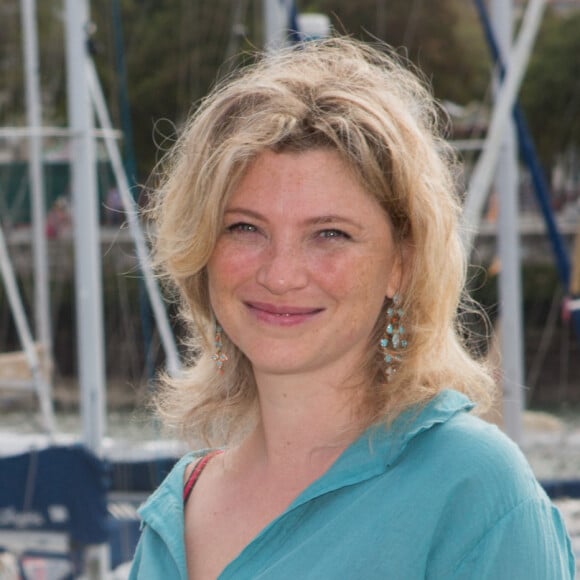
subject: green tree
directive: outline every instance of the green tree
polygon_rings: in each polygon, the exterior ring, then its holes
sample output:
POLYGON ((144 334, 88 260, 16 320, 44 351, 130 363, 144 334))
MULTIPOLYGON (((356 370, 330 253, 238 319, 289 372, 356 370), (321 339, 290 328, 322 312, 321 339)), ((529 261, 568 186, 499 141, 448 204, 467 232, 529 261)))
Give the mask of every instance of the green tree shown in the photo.
POLYGON ((563 15, 547 12, 525 78, 521 94, 521 101, 542 162, 548 169, 553 166, 557 156, 569 148, 580 145, 580 10, 567 15, 563 15))
POLYGON ((24 99, 23 72, 24 60, 21 49, 22 43, 20 28, 20 14, 18 2, 8 0, 0 4, 0 19, 3 31, 0 35, 0 123, 4 125, 11 125, 23 120, 25 115, 23 107, 24 99))
POLYGON ((489 77, 490 64, 482 32, 472 3, 464 0, 361 0, 355 2, 331 0, 312 0, 304 5, 304 10, 322 12, 329 15, 336 30, 368 40, 379 38, 406 54, 430 79, 437 97, 462 104, 481 99, 485 92, 489 77))
MULTIPOLYGON (((172 124, 178 126, 229 65, 225 63, 233 37, 234 14, 237 9, 246 28, 238 48, 261 47, 262 0, 121 0, 123 29, 134 142, 142 180, 146 178, 158 157, 161 135, 172 133, 172 124)), ((370 40, 376 36, 407 54, 431 79, 437 98, 464 104, 483 100, 488 92, 491 65, 483 36, 472 1, 463 0, 297 0, 298 11, 322 12, 329 15, 336 30, 370 40)), ((523 88, 521 98, 543 161, 548 167, 562 150, 579 143, 580 12, 565 16, 547 13, 523 88)), ((66 120, 66 86, 65 47, 62 0, 45 0, 37 3, 39 15, 40 65, 45 124, 64 124, 66 120)), ((25 119, 20 4, 18 0, 1 0, 0 11, 3 32, 0 36, 0 122, 4 125, 23 124, 25 119)), ((96 62, 115 125, 120 126, 111 0, 91 0, 91 15, 97 26, 93 39, 96 62)))
MULTIPOLYGON (((146 175, 159 155, 157 148, 164 135, 172 132, 171 123, 179 124, 199 99, 203 97, 215 80, 231 63, 225 63, 232 38, 234 13, 237 7, 247 30, 239 49, 260 47, 262 41, 261 20, 262 0, 173 0, 166 2, 138 0, 122 0, 122 9, 129 91, 134 131, 134 142, 142 176, 146 175)), ((484 95, 489 78, 489 61, 482 36, 472 4, 463 0, 433 0, 427 1, 388 0, 385 18, 380 27, 377 23, 377 13, 381 0, 312 0, 305 2, 297 0, 297 10, 323 12, 330 16, 336 30, 369 39, 383 30, 386 42, 406 51, 432 81, 437 97, 465 104, 484 95)), ((118 122, 110 0, 93 0, 92 11, 97 27, 95 42, 98 50, 97 61, 114 115, 118 122)))
MULTIPOLYGON (((174 132, 173 126, 179 126, 191 109, 207 92, 224 66, 231 37, 234 1, 230 0, 174 0, 163 2, 132 0, 122 0, 122 20, 129 95, 132 116, 133 136, 141 177, 146 177, 165 146, 165 139, 174 132)), ((113 25, 111 19, 111 0, 96 0, 92 6, 93 16, 97 24, 95 39, 100 76, 106 89, 114 116, 118 121, 118 114, 113 25)))
MULTIPOLYGON (((64 96, 66 89, 64 45, 64 36, 61 3, 53 0, 38 1, 36 22, 39 48, 39 74, 42 91, 42 102, 44 123, 48 125, 56 125, 64 122, 64 96)), ((0 5, 0 19, 2 30, 0 37, 0 125, 26 125, 23 42, 21 4, 18 0, 1 0, 0 5)))
MULTIPOLYGON (((134 145, 139 166, 139 179, 144 179, 155 163, 163 136, 173 132, 172 124, 179 125, 191 109, 206 93, 217 77, 229 68, 231 63, 226 61, 234 39, 238 49, 260 47, 262 42, 262 0, 121 0, 122 22, 134 145), (235 37, 233 24, 236 11, 246 27, 242 37, 235 37)), ((325 12, 331 16, 336 30, 369 39, 377 35, 407 53, 431 79, 437 96, 464 104, 484 94, 489 75, 484 45, 472 5, 464 0, 357 0, 297 0, 298 10, 325 12), (385 7, 383 19, 376 18, 381 7, 385 7)), ((44 0, 38 3, 41 53, 41 76, 46 124, 64 124, 66 120, 66 76, 62 0, 44 0)), ((4 34, 0 36, 0 88, 8 87, 0 93, 0 120, 7 125, 7 118, 24 122, 23 74, 20 31, 20 8, 18 0, 2 0, 1 9, 4 34)), ((115 125, 120 126, 114 35, 111 0, 91 0, 90 7, 96 30, 91 39, 96 63, 115 125)))

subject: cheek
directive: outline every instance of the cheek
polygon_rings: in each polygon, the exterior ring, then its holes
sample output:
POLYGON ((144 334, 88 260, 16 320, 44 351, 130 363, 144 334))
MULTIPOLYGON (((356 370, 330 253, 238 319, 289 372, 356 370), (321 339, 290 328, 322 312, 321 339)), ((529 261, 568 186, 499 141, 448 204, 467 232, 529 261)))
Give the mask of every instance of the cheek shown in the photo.
POLYGON ((255 274, 258 261, 257 252, 238 248, 234 252, 228 243, 218 243, 207 265, 209 298, 211 306, 216 316, 221 319, 223 325, 227 325, 228 314, 237 302, 234 298, 239 289, 250 284, 255 278, 255 274))
POLYGON ((389 280, 390 264, 383 256, 371 255, 360 256, 356 255, 347 260, 320 259, 316 260, 309 260, 309 269, 316 278, 319 286, 323 287, 330 293, 340 298, 363 302, 367 305, 369 300, 373 301, 373 297, 382 303, 385 296, 389 280))
POLYGON ((385 268, 389 265, 380 257, 360 256, 356 259, 338 263, 319 261, 313 269, 318 287, 323 289, 326 294, 332 297, 339 307, 338 312, 342 336, 350 340, 359 340, 366 336, 370 336, 382 309, 386 295, 387 277, 385 268))
POLYGON ((231 286, 239 282, 241 278, 246 278, 252 273, 256 259, 256 252, 239 250, 231 251, 227 244, 218 244, 207 265, 208 276, 210 287, 214 286, 218 289, 231 286))
POLYGON ((351 333, 358 334, 362 332, 364 334, 371 333, 382 310, 387 293, 390 263, 378 256, 359 260, 345 275, 344 279, 348 281, 342 285, 344 292, 342 300, 350 304, 349 312, 350 326, 351 333))

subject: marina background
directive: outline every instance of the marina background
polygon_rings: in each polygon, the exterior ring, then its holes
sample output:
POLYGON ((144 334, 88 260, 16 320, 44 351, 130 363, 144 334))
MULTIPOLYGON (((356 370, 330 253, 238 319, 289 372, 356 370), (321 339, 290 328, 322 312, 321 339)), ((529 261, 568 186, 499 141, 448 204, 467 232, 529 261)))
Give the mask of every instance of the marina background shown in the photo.
MULTIPOLYGON (((3 33, 0 39, 0 224, 25 316, 38 340, 37 305, 38 281, 35 248, 39 232, 35 225, 34 142, 42 146, 35 156, 44 184, 40 233, 45 253, 50 345, 39 350, 42 371, 49 379, 57 435, 68 443, 84 439, 89 448, 111 460, 149 458, 160 452, 170 463, 185 447, 169 438, 151 416, 146 403, 155 388, 155 373, 169 365, 132 232, 133 215, 122 196, 127 194, 135 211, 145 206, 148 188, 155 187, 155 167, 189 112, 217 80, 251 59, 252 51, 277 40, 269 34, 266 16, 270 5, 293 7, 293 24, 320 16, 335 30, 368 39, 385 40, 411 59, 426 75, 449 118, 449 135, 464 163, 459 187, 467 191, 494 120, 498 73, 477 8, 513 9, 513 37, 517 40, 530 7, 542 4, 536 1, 403 0, 312 0, 305 2, 254 0, 201 0, 194 2, 135 2, 131 0, 46 0, 37 3, 38 60, 37 124, 30 121, 23 13, 33 5, 32 0, 2 0, 0 11, 3 33), (93 67, 112 126, 106 126, 97 110, 97 128, 87 125, 85 134, 94 145, 94 183, 74 167, 79 150, 79 126, 72 127, 70 68, 66 35, 70 10, 85 5, 90 11, 79 45, 93 67), (82 310, 77 275, 85 264, 78 248, 93 236, 96 252, 86 260, 98 275, 96 308, 82 310), (99 393, 95 405, 87 402, 82 363, 103 348, 103 384, 88 394, 99 393), (93 331, 94 344, 84 345, 78 329, 100 312, 102 306, 103 345, 93 331), (111 141, 119 148, 126 183, 121 187, 111 152, 111 141), (87 430, 87 418, 95 411, 96 422, 87 430), (85 211, 78 206, 89 198, 85 211)), ((580 0, 548 1, 518 96, 550 191, 546 203, 572 268, 570 284, 563 283, 551 233, 534 191, 533 175, 522 157, 516 158, 517 188, 513 200, 517 215, 510 235, 521 242, 517 267, 502 264, 499 255, 501 196, 497 183, 485 204, 475 238, 469 290, 485 307, 493 325, 488 328, 474 321, 482 357, 505 344, 520 344, 506 321, 513 313, 521 314, 522 377, 515 387, 522 400, 520 445, 536 474, 564 511, 577 551, 580 555, 580 342, 571 304, 580 294, 580 130, 580 0), (500 276, 507 273, 521 279, 521 295, 502 295, 500 276)), ((35 390, 0 385, 0 441, 3 454, 38 445, 37 435, 46 433, 35 390)), ((0 379, 15 384, 15 376, 1 378, 8 367, 30 380, 30 357, 23 345, 9 300, 5 275, 0 286, 0 379)), ((166 299, 166 313, 179 353, 182 349, 175 305, 166 299)))

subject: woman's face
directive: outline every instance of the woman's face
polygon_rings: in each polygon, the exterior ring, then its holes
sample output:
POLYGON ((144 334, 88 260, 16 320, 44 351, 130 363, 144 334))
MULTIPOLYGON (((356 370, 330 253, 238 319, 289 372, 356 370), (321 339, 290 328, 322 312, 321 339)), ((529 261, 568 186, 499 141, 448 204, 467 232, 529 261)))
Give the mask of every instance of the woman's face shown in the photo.
POLYGON ((351 374, 364 357, 369 345, 370 336, 386 296, 392 297, 399 287, 401 276, 400 254, 394 246, 391 222, 377 203, 361 186, 337 153, 323 148, 301 153, 282 153, 264 152, 252 163, 226 205, 222 230, 208 265, 209 288, 212 307, 224 331, 252 363, 256 376, 321 372, 341 377, 351 374))

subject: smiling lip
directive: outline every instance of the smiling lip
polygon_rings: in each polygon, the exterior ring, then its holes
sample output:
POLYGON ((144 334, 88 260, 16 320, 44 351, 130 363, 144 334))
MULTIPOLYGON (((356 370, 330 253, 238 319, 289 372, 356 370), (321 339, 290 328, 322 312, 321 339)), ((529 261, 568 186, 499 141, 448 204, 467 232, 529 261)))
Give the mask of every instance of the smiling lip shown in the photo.
POLYGON ((276 305, 258 302, 245 302, 246 305, 252 313, 258 320, 272 324, 287 326, 299 324, 311 319, 324 310, 321 308, 316 308, 300 307, 280 305, 276 305))

